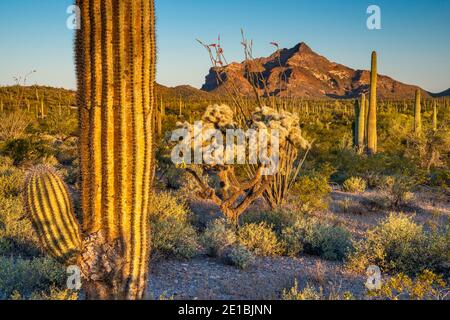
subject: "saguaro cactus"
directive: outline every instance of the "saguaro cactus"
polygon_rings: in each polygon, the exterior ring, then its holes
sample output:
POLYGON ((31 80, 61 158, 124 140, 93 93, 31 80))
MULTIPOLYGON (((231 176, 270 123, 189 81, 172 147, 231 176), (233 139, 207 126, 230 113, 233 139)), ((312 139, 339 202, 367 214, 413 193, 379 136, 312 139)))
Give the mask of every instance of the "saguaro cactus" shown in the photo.
POLYGON ((422 129, 421 110, 421 94, 420 89, 417 89, 415 95, 415 100, 414 119, 414 129, 415 133, 421 133, 422 129))
MULTIPOLYGON (((150 238, 148 218, 153 166, 153 130, 154 86, 156 54, 154 0, 77 0, 81 15, 80 27, 76 35, 76 66, 78 85, 77 103, 79 108, 80 133, 81 203, 83 218, 83 242, 78 262, 84 277, 84 286, 89 299, 138 299, 143 297, 147 280, 150 238)), ((65 236, 60 237, 55 224, 51 223, 49 233, 56 239, 64 240, 65 236)), ((38 187, 40 195, 48 191, 49 185, 41 183, 38 187)), ((37 220, 43 222, 41 214, 37 220)), ((54 210, 53 215, 61 214, 54 210)))
POLYGON ((365 112, 366 106, 366 99, 365 94, 362 94, 359 108, 358 112, 357 123, 358 132, 357 130, 357 145, 361 150, 364 146, 364 142, 365 132, 366 127, 365 120, 366 110, 365 112))
POLYGON ((368 131, 367 135, 368 149, 369 154, 375 154, 377 151, 377 53, 372 51, 371 71, 370 92, 370 96, 368 116, 368 131))
POLYGON ((437 131, 438 124, 437 115, 437 105, 436 101, 434 101, 433 106, 433 131, 437 131))

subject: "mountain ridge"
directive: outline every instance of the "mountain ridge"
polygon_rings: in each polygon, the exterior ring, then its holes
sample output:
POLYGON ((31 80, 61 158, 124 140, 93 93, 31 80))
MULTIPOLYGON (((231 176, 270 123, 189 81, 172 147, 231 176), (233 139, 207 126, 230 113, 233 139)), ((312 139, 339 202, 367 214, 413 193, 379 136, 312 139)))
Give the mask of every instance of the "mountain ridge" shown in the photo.
MULTIPOLYGON (((212 93, 223 94, 232 90, 233 86, 241 93, 247 95, 255 94, 251 82, 257 73, 265 79, 267 91, 261 81, 257 84, 259 95, 287 96, 309 98, 357 98, 363 93, 369 93, 370 71, 353 69, 342 64, 330 61, 325 57, 315 52, 305 42, 300 42, 291 49, 278 49, 268 57, 257 58, 249 62, 235 62, 223 67, 211 68, 207 76, 201 90, 212 93), (216 75, 219 71, 222 75, 222 84, 218 85, 216 75)), ((418 86, 403 83, 388 76, 379 74, 377 90, 379 98, 394 99, 400 99, 413 98, 417 88, 421 89, 424 97, 429 97, 434 95, 418 86)))

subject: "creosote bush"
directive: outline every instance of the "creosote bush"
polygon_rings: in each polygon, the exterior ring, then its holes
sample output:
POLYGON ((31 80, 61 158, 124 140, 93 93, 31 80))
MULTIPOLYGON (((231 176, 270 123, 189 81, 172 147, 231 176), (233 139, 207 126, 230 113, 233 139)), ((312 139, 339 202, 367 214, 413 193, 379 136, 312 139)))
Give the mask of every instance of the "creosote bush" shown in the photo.
POLYGON ((443 277, 428 270, 423 270, 414 280, 402 273, 396 275, 390 278, 382 284, 381 289, 369 291, 368 295, 370 298, 386 300, 443 300, 449 297, 450 291, 450 287, 443 278, 443 277))
POLYGON ((329 195, 331 191, 331 187, 329 185, 327 177, 323 175, 310 175, 306 176, 301 176, 295 184, 292 191, 293 196, 292 200, 295 206, 302 212, 309 213, 321 210, 327 209, 329 204, 329 195))
POLYGON ((226 252, 225 259, 226 263, 227 263, 236 267, 242 270, 246 270, 247 269, 253 264, 254 260, 254 256, 250 250, 249 250, 245 247, 241 245, 237 244, 238 245, 231 246, 229 250, 226 252))
POLYGON ((163 255, 170 256, 180 259, 189 259, 195 256, 198 252, 198 238, 196 232, 190 223, 190 214, 186 206, 169 193, 161 193, 153 196, 151 200, 151 212, 150 216, 152 239, 152 246, 153 250, 163 255))
POLYGON ((290 256, 296 256, 303 252, 310 254, 317 255, 329 260, 341 260, 349 253, 352 248, 350 237, 350 233, 344 228, 326 223, 320 222, 315 218, 305 217, 299 217, 295 223, 291 226, 287 227, 282 231, 281 240, 284 245, 286 254, 290 256))
POLYGON ((348 179, 343 183, 343 190, 347 192, 354 193, 362 193, 366 190, 367 186, 367 184, 365 180, 359 177, 352 177, 348 179))
POLYGON ((203 247, 206 251, 209 256, 213 257, 223 257, 225 250, 236 243, 236 232, 226 219, 216 219, 208 224, 207 228, 201 236, 201 243, 203 247))
POLYGON ((414 196, 412 189, 415 184, 414 179, 406 176, 394 175, 396 176, 388 176, 384 177, 383 181, 378 190, 378 194, 374 195, 372 199, 377 205, 384 209, 392 209, 401 208, 409 204, 413 200, 414 196))
POLYGON ((278 240, 276 234, 269 225, 263 222, 255 225, 255 223, 247 224, 239 228, 237 236, 238 243, 245 247, 256 255, 259 256, 274 256, 282 253, 283 249, 281 244, 278 240))
POLYGON ((296 279, 293 288, 283 290, 281 298, 282 300, 291 301, 301 301, 310 300, 314 301, 323 300, 354 300, 355 298, 351 293, 347 291, 342 293, 340 292, 334 292, 332 287, 329 294, 327 298, 324 293, 324 289, 322 287, 316 288, 308 282, 302 290, 300 290, 299 285, 296 279))
POLYGON ((380 267, 383 272, 401 272, 410 275, 414 275, 426 269, 433 271, 448 272, 446 265, 450 257, 450 245, 448 239, 448 231, 437 231, 425 232, 422 227, 414 222, 412 218, 401 213, 391 213, 381 224, 368 232, 366 239, 354 243, 355 251, 350 254, 348 260, 348 267, 352 270, 359 272, 364 272, 371 265, 376 265, 380 267))
POLYGON ((65 283, 66 276, 64 267, 60 264, 53 260, 48 258, 37 258, 30 260, 18 259, 0 256, 0 299, 9 299, 15 292, 15 295, 19 294, 26 299, 36 292, 40 292, 48 290, 52 286, 62 287, 65 283))

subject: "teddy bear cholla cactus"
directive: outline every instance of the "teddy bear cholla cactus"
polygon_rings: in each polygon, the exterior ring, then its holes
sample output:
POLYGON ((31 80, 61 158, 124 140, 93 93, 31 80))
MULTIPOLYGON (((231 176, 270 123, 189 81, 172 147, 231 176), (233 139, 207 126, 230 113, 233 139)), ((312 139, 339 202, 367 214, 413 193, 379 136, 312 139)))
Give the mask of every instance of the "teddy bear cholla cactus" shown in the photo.
MULTIPOLYGON (((211 137, 207 131, 212 130, 217 130, 225 137, 228 129, 237 129, 237 125, 234 119, 234 113, 228 105, 214 105, 208 107, 202 118, 202 132, 195 132, 193 125, 186 122, 177 124, 178 128, 188 130, 194 140, 200 138, 199 134, 206 135, 209 139, 196 140, 202 142, 200 149, 207 164, 201 165, 201 173, 191 167, 186 170, 194 177, 201 190, 199 197, 211 200, 219 206, 223 214, 236 224, 240 216, 249 206, 253 202, 265 192, 273 180, 273 176, 264 174, 264 170, 269 166, 268 162, 259 160, 251 165, 252 169, 247 181, 241 182, 235 172, 235 165, 228 161, 230 156, 235 157, 224 151, 225 147, 224 141, 217 141, 217 136, 211 137), (211 144, 215 144, 216 149, 211 151, 211 144), (224 155, 224 159, 217 156, 219 152, 224 155), (205 175, 210 179, 202 179, 205 175), (218 159, 222 161, 213 161, 218 159)), ((279 112, 268 107, 256 109, 247 125, 249 129, 253 129, 258 135, 261 143, 261 138, 271 142, 267 144, 266 156, 271 157, 273 153, 272 133, 275 129, 278 134, 279 148, 278 152, 283 155, 288 144, 300 147, 306 147, 310 144, 302 137, 298 117, 284 111, 279 112)), ((245 150, 245 157, 258 151, 258 144, 249 142, 249 150, 245 150)), ((245 139, 250 139, 247 135, 245 139)))
MULTIPOLYGON (((293 185, 299 173, 305 159, 312 145, 302 135, 300 124, 299 117, 283 109, 279 111, 268 107, 257 108, 253 114, 253 126, 258 126, 263 129, 267 127, 272 130, 274 129, 278 130, 280 137, 280 146, 279 153, 278 170, 273 176, 263 194, 264 198, 272 208, 275 208, 283 203, 287 195, 289 190, 293 185), (299 150, 306 150, 303 160, 298 162, 299 150)), ((247 166, 247 173, 250 177, 254 172, 254 166, 247 166)))

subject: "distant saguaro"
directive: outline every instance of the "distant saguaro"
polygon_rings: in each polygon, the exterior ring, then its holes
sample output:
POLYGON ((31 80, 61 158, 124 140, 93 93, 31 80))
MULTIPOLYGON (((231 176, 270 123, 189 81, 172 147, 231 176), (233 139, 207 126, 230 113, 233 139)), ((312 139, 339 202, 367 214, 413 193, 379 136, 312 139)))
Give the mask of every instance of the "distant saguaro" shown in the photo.
POLYGON ((421 109, 421 94, 420 89, 417 89, 415 95, 415 100, 414 119, 414 132, 418 134, 422 132, 422 128, 421 109))
POLYGON ((377 53, 374 51, 372 54, 371 68, 370 89, 370 96, 368 116, 368 132, 367 137, 368 149, 368 153, 372 155, 377 153, 377 53))

